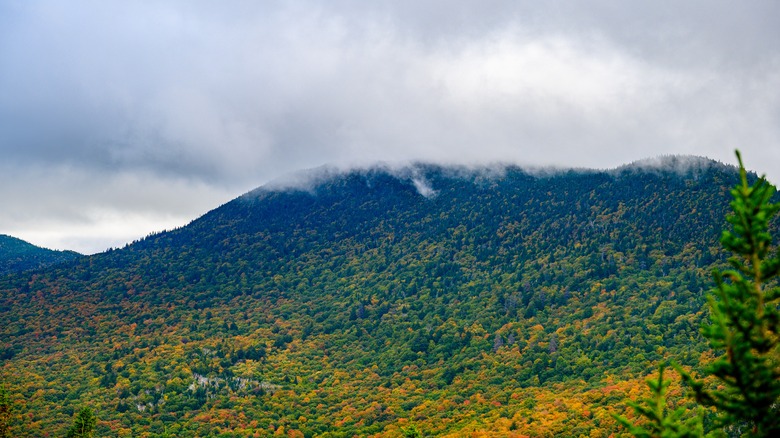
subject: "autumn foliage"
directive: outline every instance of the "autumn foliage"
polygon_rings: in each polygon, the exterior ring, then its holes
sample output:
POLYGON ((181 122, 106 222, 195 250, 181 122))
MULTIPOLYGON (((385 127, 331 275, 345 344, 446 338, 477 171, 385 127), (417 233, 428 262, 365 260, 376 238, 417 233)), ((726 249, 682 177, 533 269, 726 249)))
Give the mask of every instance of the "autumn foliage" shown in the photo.
MULTIPOLYGON (((740 178, 735 168, 708 161, 669 159, 667 168, 645 168, 641 164, 607 172, 563 172, 535 175, 514 167, 474 170, 419 165, 404 172, 372 169, 329 176, 300 189, 255 191, 217 208, 185 227, 147 237, 128 246, 55 267, 0 277, 0 377, 8 389, 12 430, 35 436, 63 436, 81 407, 89 404, 98 415, 94 436, 210 436, 399 437, 413 426, 424 436, 604 436, 622 433, 612 414, 634 415, 624 400, 643 397, 644 381, 658 362, 672 357, 693 371, 712 354, 698 330, 706 316, 701 307, 712 268, 727 266, 717 240, 728 208, 726 193, 740 178), (433 191, 417 192, 419 184, 427 184, 433 191)), ((668 387, 671 397, 683 395, 679 383, 668 387)))

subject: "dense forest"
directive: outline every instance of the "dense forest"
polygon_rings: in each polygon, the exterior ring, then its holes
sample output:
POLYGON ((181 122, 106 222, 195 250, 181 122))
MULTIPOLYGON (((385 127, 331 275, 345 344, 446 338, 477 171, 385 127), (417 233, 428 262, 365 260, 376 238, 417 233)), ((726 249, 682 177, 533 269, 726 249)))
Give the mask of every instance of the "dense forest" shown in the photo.
POLYGON ((16 272, 37 269, 73 260, 81 255, 72 251, 59 251, 42 248, 31 244, 20 239, 5 235, 0 234, 0 275, 16 272))
MULTIPOLYGON (((9 274, 0 279, 0 379, 7 388, 12 414, 11 427, 19 436, 62 436, 81 407, 90 406, 97 415, 96 436, 265 436, 396 437, 411 429, 433 436, 618 436, 623 432, 611 415, 631 413, 624 400, 645 394, 644 379, 667 357, 693 370, 710 352, 700 334, 705 291, 712 286, 710 271, 726 263, 718 241, 728 209, 729 191, 740 178, 736 168, 703 159, 670 157, 653 167, 638 163, 609 171, 529 171, 509 166, 479 169, 416 165, 400 169, 377 168, 321 174, 291 188, 270 187, 254 190, 212 211, 183 228, 156 234, 124 247, 45 269, 9 274)), ((681 396, 679 386, 672 386, 671 397, 681 396)))

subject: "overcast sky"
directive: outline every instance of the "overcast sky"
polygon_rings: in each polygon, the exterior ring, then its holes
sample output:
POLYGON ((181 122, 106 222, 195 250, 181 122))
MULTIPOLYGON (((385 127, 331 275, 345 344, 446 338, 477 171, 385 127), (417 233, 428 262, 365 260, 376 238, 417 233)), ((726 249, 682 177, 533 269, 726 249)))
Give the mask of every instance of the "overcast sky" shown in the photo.
POLYGON ((46 247, 92 253, 186 223, 238 195, 293 171, 329 164, 343 165, 414 160, 462 163, 508 162, 531 165, 606 168, 661 154, 693 154, 734 164, 733 149, 741 148, 748 167, 780 183, 780 2, 692 1, 424 1, 420 0, 220 1, 0 0, 0 231, 46 247))

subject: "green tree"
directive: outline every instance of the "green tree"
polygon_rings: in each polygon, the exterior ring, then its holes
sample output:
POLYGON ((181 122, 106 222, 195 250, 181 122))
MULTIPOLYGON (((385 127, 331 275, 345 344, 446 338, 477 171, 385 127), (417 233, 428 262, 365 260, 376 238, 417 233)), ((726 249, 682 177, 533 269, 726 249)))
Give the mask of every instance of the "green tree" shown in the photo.
POLYGON ((406 428, 402 428, 402 432, 404 437, 407 438, 422 438, 423 436, 422 432, 414 425, 410 425, 410 426, 406 428))
POLYGON ((647 379, 647 384, 651 390, 652 396, 636 402, 629 401, 628 404, 641 416, 648 420, 644 425, 635 425, 623 416, 615 416, 616 420, 625 427, 629 429, 630 433, 636 437, 645 438, 694 438, 703 436, 703 428, 700 415, 683 419, 688 414, 685 408, 681 407, 671 412, 668 410, 666 394, 671 381, 663 378, 665 367, 662 363, 659 367, 658 379, 647 379))
POLYGON ((684 380, 691 386, 698 402, 717 410, 717 425, 731 432, 757 437, 780 436, 780 420, 778 416, 780 392, 780 316, 778 309, 780 290, 775 279, 780 271, 780 256, 773 247, 768 225, 780 208, 780 204, 771 202, 777 189, 762 177, 752 187, 748 184, 746 172, 738 152, 741 182, 731 193, 734 199, 731 203, 733 213, 726 218, 732 226, 732 231, 724 231, 721 240, 722 245, 735 254, 729 260, 732 269, 714 273, 716 286, 709 299, 712 323, 701 330, 712 348, 722 354, 706 367, 706 372, 718 379, 719 387, 713 389, 687 373, 682 373, 684 380))
POLYGON ((96 424, 97 420, 92 410, 85 406, 77 415, 73 423, 66 436, 68 438, 91 438, 93 435, 94 428, 96 424))
POLYGON ((9 399, 8 392, 4 384, 0 388, 0 438, 9 438, 12 436, 10 431, 11 413, 11 404, 9 399))
MULTIPOLYGON (((715 287, 708 298, 711 323, 702 327, 702 333, 719 356, 704 368, 706 374, 714 378, 715 383, 693 377, 678 366, 674 366, 689 386, 698 403, 715 411, 715 428, 712 435, 724 432, 730 436, 765 437, 780 436, 780 325, 780 290, 776 278, 780 270, 780 255, 773 245, 769 227, 780 206, 772 201, 777 189, 762 176, 751 187, 738 150, 740 182, 732 191, 731 214, 726 218, 732 229, 723 232, 721 239, 722 246, 734 254, 729 260, 732 269, 714 272, 715 287)), ((681 421, 684 412, 665 413, 665 389, 668 384, 663 380, 662 367, 658 380, 648 382, 654 393, 653 397, 632 405, 636 411, 650 423, 650 430, 632 424, 623 417, 617 418, 634 436, 651 437, 702 436, 701 417, 682 426, 681 421)))

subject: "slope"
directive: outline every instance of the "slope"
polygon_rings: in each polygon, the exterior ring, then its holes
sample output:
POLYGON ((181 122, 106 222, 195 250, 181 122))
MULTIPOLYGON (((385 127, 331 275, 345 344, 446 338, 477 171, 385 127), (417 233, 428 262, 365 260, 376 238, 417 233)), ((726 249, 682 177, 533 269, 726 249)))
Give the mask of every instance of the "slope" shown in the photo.
POLYGON ((2 374, 26 415, 23 426, 34 434, 61 432, 81 403, 96 406, 104 435, 136 436, 168 430, 178 436, 263 436, 275 433, 310 436, 398 436, 400 428, 412 423, 433 436, 471 432, 580 435, 614 428, 609 413, 658 361, 669 354, 693 366, 705 348, 697 332, 710 268, 722 262, 717 241, 727 207, 729 188, 737 181, 736 169, 706 160, 668 170, 684 160, 670 157, 657 166, 634 165, 607 172, 583 171, 528 172, 518 168, 471 169, 418 165, 400 169, 377 168, 326 175, 298 187, 255 190, 218 208, 185 227, 155 235, 121 249, 83 259, 72 267, 12 277, 0 284, 0 319, 3 329, 2 374))
POLYGON ((22 240, 8 235, 0 235, 0 276, 9 273, 35 269, 69 261, 81 256, 82 255, 72 251, 56 251, 38 247, 22 240))

